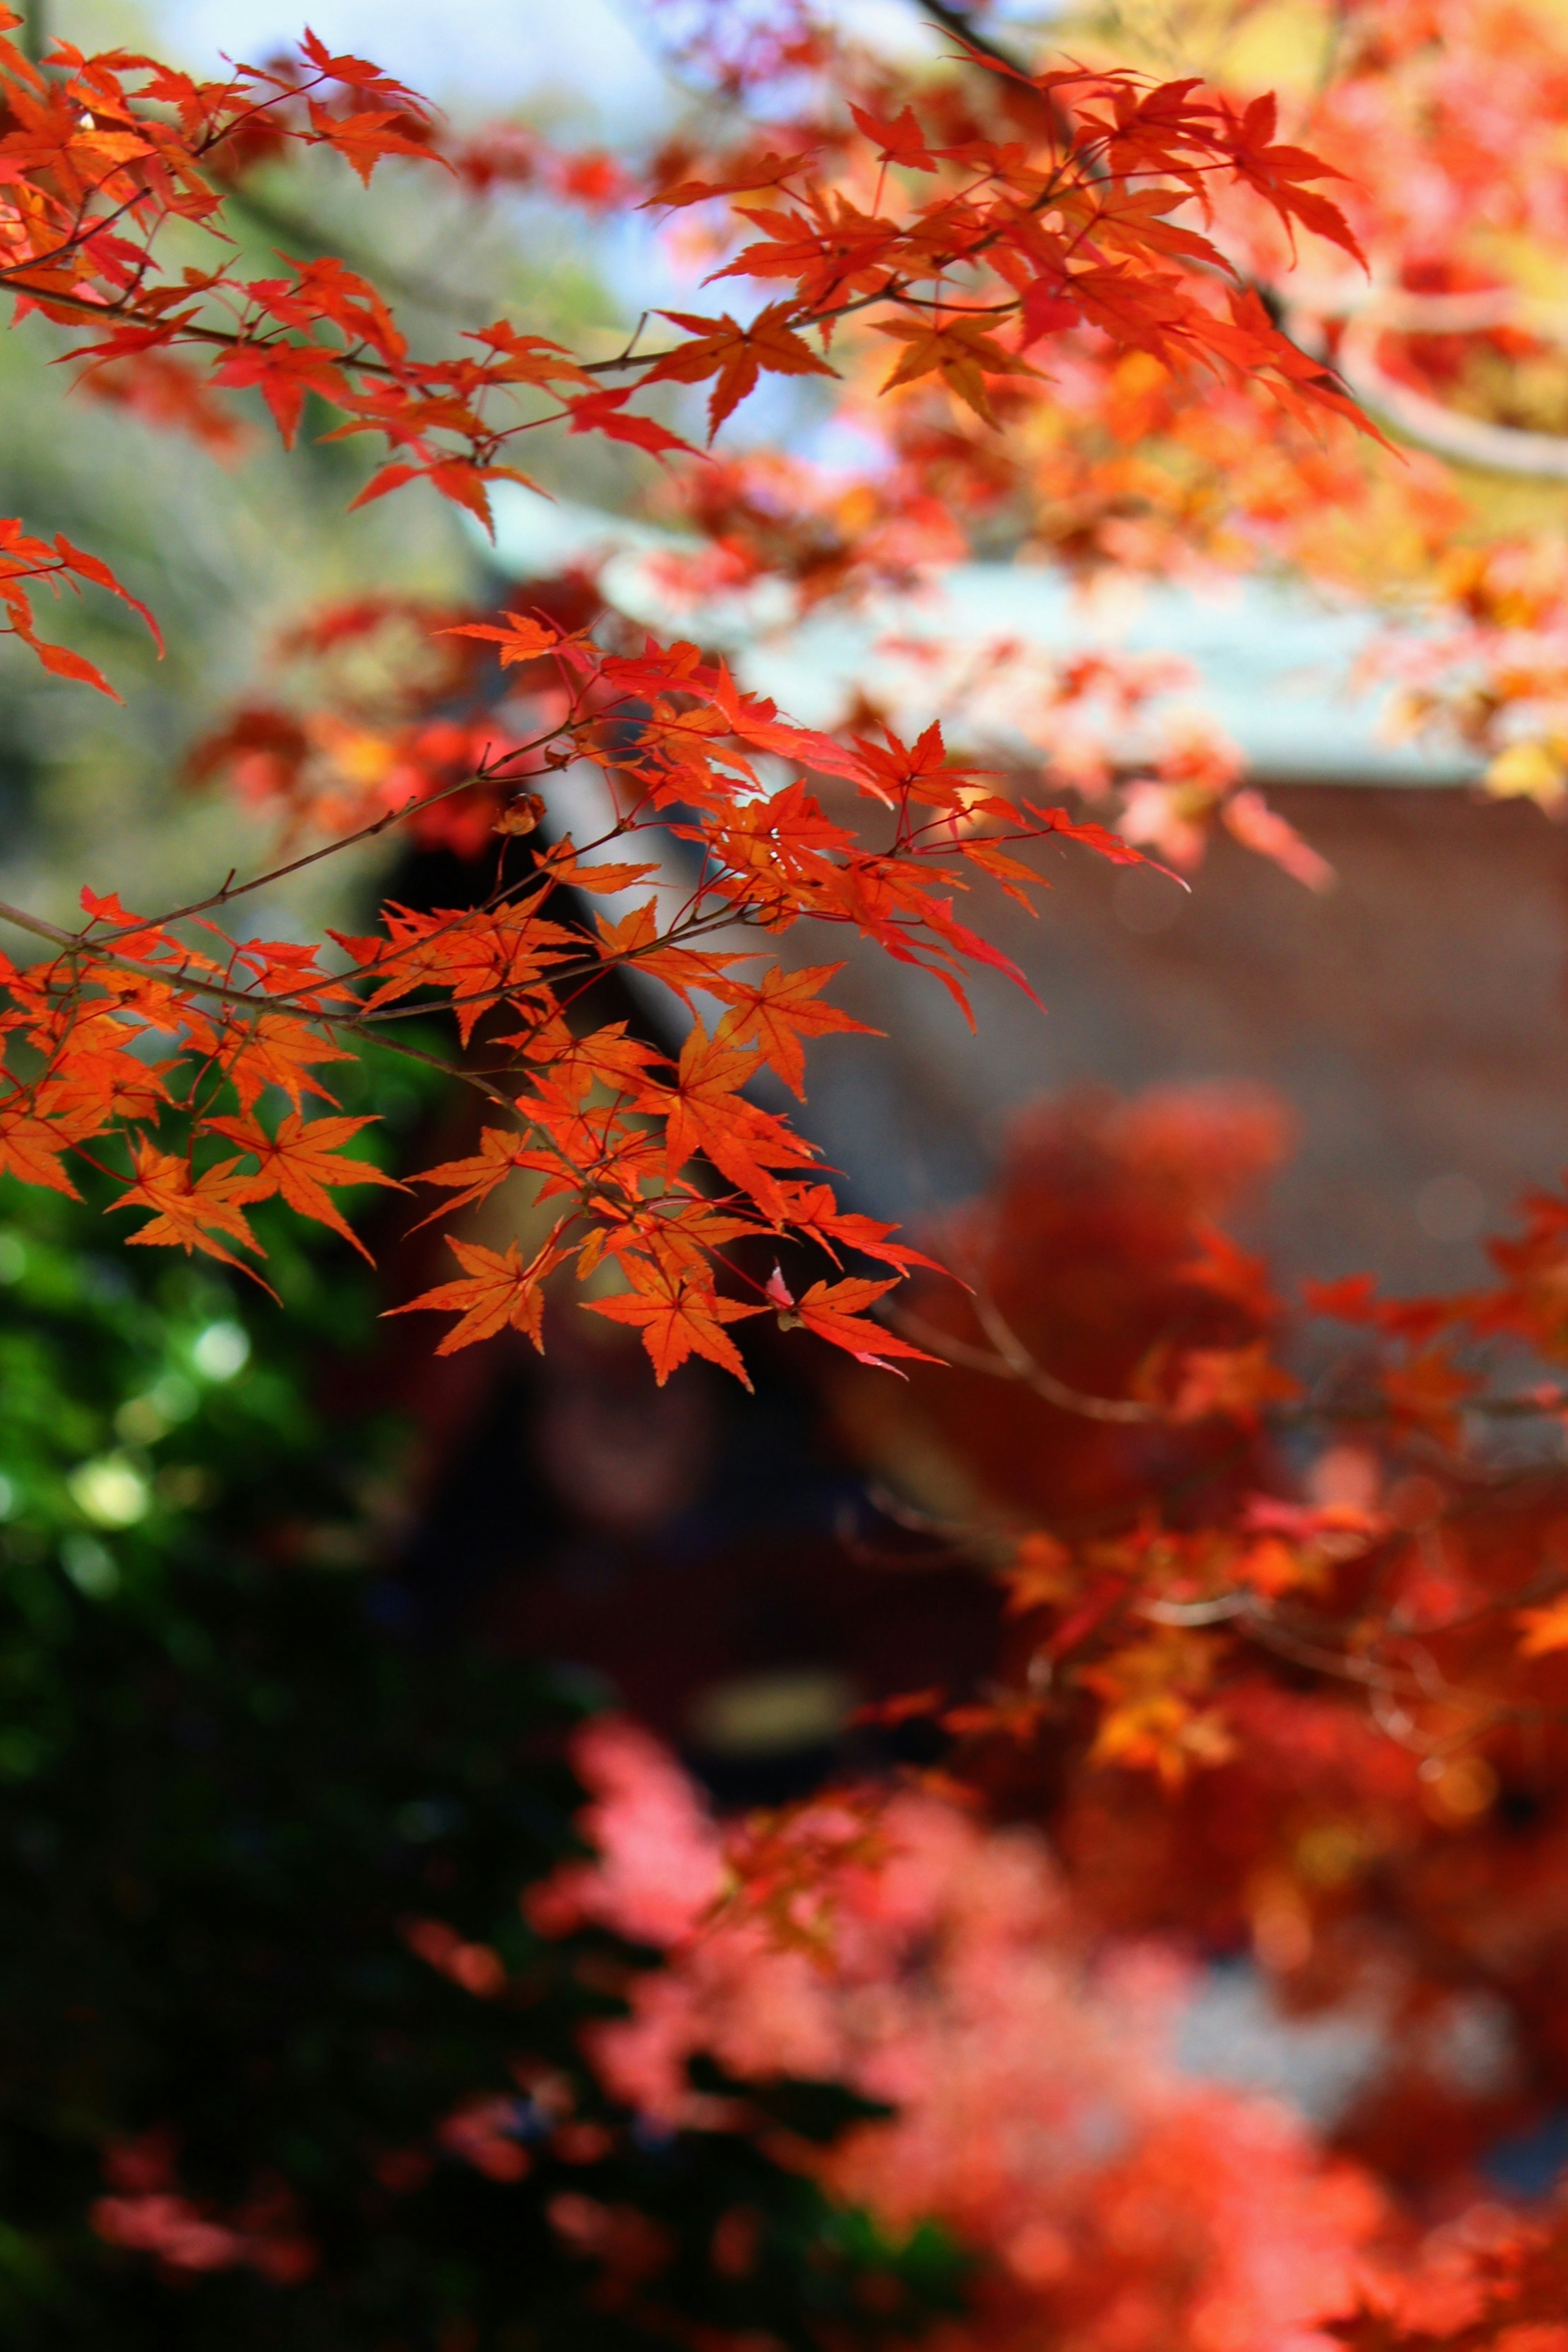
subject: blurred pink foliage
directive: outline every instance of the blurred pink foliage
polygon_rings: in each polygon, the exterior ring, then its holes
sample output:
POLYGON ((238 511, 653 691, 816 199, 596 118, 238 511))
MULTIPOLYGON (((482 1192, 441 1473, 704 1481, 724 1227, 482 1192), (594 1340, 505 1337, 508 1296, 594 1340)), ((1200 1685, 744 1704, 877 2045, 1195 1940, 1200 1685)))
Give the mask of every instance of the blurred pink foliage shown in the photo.
POLYGON ((672 2123, 702 2105, 687 2083, 686 2059, 705 2049, 740 2079, 832 2076, 898 2108, 895 2120, 859 2126, 820 2164, 832 2187, 900 2231, 930 2216, 950 2226, 989 2263, 973 2313, 942 2331, 942 2352, 1048 2343, 1064 2352, 1329 2352, 1320 2324, 1352 2304, 1363 2252, 1386 2219, 1381 2195, 1364 2173, 1327 2157, 1304 2125, 1274 2101, 1183 2075, 1169 2048, 1189 1971, 1173 1951, 1148 1944, 1096 1951, 1079 1929, 1047 1848, 1033 1832, 986 1827, 940 1797, 907 1791, 888 1801, 880 1862, 847 1861, 833 1873, 831 1957, 781 1947, 765 1918, 720 1909, 728 1879, 723 1836, 692 1784, 656 1740, 628 1723, 604 1719, 580 1735, 576 1762, 593 1799, 583 1823, 601 1859, 561 1873, 530 1902, 537 1924, 557 1930, 590 1918, 664 1948, 668 1963, 637 1983, 629 2018, 595 2028, 594 2055, 613 2089, 645 2112, 672 2123))

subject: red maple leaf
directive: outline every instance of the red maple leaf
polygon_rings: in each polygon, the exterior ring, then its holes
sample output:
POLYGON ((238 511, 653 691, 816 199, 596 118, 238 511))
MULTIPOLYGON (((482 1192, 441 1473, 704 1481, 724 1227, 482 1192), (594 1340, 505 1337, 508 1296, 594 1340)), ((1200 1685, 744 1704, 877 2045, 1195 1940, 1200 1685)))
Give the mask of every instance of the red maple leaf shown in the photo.
POLYGON ((461 1319, 438 1343, 436 1353, 445 1356, 510 1328, 522 1331, 541 1350, 544 1277, 563 1256, 556 1230, 529 1261, 524 1261, 514 1239, 503 1253, 447 1236, 448 1244, 464 1269, 462 1277, 434 1287, 405 1304, 385 1311, 391 1315, 424 1310, 458 1310, 461 1319))
POLYGON ((722 422, 755 386, 763 371, 795 376, 812 374, 834 376, 837 372, 804 342, 789 323, 795 306, 784 301, 769 305, 745 328, 726 312, 718 319, 668 311, 658 314, 685 329, 694 340, 661 356, 647 370, 643 381, 696 383, 717 378, 709 402, 710 440, 722 422))
POLYGON ((405 1187, 370 1162, 343 1156, 342 1147, 374 1120, 364 1117, 331 1116, 308 1120, 297 1110, 285 1115, 270 1139, 256 1118, 209 1118, 205 1123, 207 1130, 240 1146, 258 1161, 258 1172, 247 1181, 243 1198, 255 1202, 279 1193, 296 1213, 335 1230, 370 1263, 370 1252, 342 1217, 327 1189, 367 1183, 405 1191, 405 1187))
POLYGON ((624 1296, 584 1302, 593 1312, 640 1329, 659 1385, 691 1354, 701 1356, 729 1370, 749 1389, 752 1386, 739 1353, 722 1327, 764 1311, 762 1307, 720 1297, 709 1285, 687 1273, 637 1258, 623 1262, 633 1288, 624 1296))
POLYGON ((850 1277, 830 1285, 818 1280, 799 1300, 793 1299, 777 1276, 769 1287, 782 1328, 803 1328, 852 1355, 857 1361, 881 1369, 896 1370, 886 1359, 898 1357, 929 1362, 942 1360, 865 1318, 863 1311, 897 1286, 897 1279, 850 1277))

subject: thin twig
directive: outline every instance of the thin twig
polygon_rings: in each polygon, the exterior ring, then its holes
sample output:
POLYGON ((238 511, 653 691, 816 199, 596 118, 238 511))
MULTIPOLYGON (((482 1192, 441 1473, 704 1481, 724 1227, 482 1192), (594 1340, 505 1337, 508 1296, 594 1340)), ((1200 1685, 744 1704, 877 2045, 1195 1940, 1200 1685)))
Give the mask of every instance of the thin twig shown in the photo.
POLYGON ((1075 1388, 1039 1365, 1007 1326, 989 1298, 978 1292, 974 1299, 975 1313, 993 1343, 994 1353, 947 1334, 909 1308, 890 1307, 884 1310, 888 1321, 904 1336, 928 1347, 952 1364, 1022 1383, 1061 1410, 1112 1424, 1146 1424, 1170 1418, 1159 1406, 1140 1400, 1102 1398, 1075 1388))

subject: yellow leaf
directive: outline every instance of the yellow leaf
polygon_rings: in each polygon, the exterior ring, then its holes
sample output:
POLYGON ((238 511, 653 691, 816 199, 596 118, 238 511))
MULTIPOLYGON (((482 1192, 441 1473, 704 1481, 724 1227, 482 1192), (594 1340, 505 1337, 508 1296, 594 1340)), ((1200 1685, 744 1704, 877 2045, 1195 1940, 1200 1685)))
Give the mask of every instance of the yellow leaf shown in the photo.
POLYGON ((1555 807, 1568 791, 1563 761, 1548 744, 1538 740, 1510 743, 1489 762, 1484 776, 1485 789, 1494 797, 1529 797, 1543 807, 1555 807))

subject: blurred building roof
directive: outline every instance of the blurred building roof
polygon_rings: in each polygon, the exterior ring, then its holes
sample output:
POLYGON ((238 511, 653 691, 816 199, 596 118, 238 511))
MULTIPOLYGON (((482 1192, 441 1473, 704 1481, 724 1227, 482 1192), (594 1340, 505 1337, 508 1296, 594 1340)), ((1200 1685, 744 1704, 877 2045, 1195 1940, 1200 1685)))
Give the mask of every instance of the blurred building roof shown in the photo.
POLYGON ((1459 785, 1474 780, 1477 767, 1461 754, 1431 742, 1395 738, 1390 688, 1357 676, 1385 625, 1369 608, 1328 600, 1264 575, 1201 586, 1121 578, 1086 591, 1063 574, 1034 566, 976 562, 948 567, 911 593, 882 595, 854 614, 837 608, 795 620, 786 593, 774 586, 693 604, 677 599, 659 556, 696 551, 696 542, 609 513, 501 486, 496 497, 497 533, 493 559, 511 577, 542 577, 570 564, 592 564, 608 602, 661 635, 691 634, 728 648, 742 678, 805 724, 832 726, 861 688, 911 724, 939 713, 943 682, 1002 639, 1056 662, 1091 651, 1179 661, 1191 677, 1151 700, 1145 730, 1119 747, 1136 759, 1175 709, 1203 713, 1235 740, 1256 780, 1373 784, 1459 785))
MULTIPOLYGON (((1188 895, 1143 869, 1112 870, 1089 855, 1064 854, 1038 922, 1009 904, 987 908, 987 932, 1017 961, 1047 1011, 993 973, 976 975, 977 1035, 927 977, 852 947, 836 995, 882 1038, 828 1037, 815 1054, 810 1104, 801 1121, 861 1203, 919 1227, 989 1181, 1010 1118, 1032 1099, 1078 1087, 1265 1086, 1291 1112, 1298 1147, 1251 1230, 1287 1276, 1372 1270, 1398 1290, 1442 1288, 1481 1277, 1480 1234, 1504 1222, 1523 1188, 1554 1179, 1568 1155, 1568 833, 1530 804, 1484 800, 1461 762, 1384 739, 1380 695, 1352 690, 1351 673, 1374 626, 1365 613, 1330 610, 1260 580, 1226 604, 1171 587, 1118 613, 1085 605, 1048 574, 985 565, 963 566, 941 583, 946 604, 910 599, 872 616, 780 629, 776 610, 660 608, 659 535, 615 519, 521 496, 500 511, 500 562, 520 577, 595 558, 610 600, 650 626, 729 644, 737 669, 804 722, 827 723, 877 662, 878 632, 1022 635, 1054 656, 1109 640, 1130 651, 1185 654, 1203 683, 1188 696, 1234 733, 1275 804, 1334 866, 1336 887, 1314 893, 1220 834, 1188 895)), ((846 955, 847 935, 805 925, 784 944, 804 961, 846 955)))

